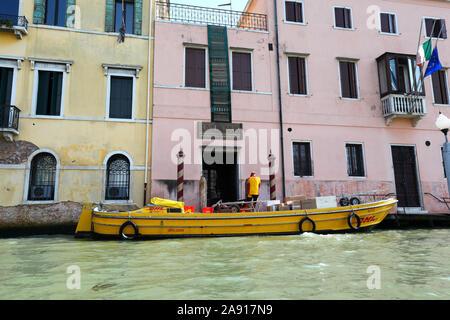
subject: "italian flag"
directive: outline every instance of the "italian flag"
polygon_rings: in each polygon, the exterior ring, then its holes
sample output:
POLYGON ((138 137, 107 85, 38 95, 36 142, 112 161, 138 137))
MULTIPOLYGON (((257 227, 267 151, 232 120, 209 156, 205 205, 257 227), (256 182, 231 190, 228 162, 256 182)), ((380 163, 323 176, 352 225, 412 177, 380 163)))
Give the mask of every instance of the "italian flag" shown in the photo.
POLYGON ((420 45, 417 55, 417 60, 416 58, 417 64, 418 66, 422 66, 425 62, 430 60, 432 52, 432 46, 431 39, 427 40, 421 47, 420 45))

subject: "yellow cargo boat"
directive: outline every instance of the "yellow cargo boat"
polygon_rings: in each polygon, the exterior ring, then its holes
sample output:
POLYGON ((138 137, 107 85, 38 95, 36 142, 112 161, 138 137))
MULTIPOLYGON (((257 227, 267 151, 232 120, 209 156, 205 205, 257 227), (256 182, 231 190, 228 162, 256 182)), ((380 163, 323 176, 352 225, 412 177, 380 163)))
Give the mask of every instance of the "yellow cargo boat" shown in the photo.
POLYGON ((393 198, 369 203, 322 209, 279 211, 226 213, 194 213, 174 212, 170 207, 151 205, 138 210, 125 212, 111 212, 89 205, 84 206, 76 231, 76 236, 110 237, 122 239, 203 237, 266 235, 288 235, 306 232, 323 233, 346 232, 355 232, 372 229, 383 221, 397 201, 393 198))

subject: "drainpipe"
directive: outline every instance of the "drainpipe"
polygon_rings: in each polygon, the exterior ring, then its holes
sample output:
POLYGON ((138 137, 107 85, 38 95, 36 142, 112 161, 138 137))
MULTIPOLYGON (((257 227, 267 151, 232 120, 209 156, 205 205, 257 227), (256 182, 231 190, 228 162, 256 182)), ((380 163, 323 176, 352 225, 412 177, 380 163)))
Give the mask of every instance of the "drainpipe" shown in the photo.
POLYGON ((152 60, 153 46, 152 47, 153 37, 152 27, 153 21, 153 10, 154 0, 150 0, 149 3, 150 8, 149 9, 149 17, 148 40, 148 58, 147 91, 147 103, 146 126, 146 135, 145 158, 145 163, 144 186, 144 197, 143 204, 145 207, 146 202, 148 183, 148 161, 149 143, 149 139, 150 105, 150 97, 152 89, 152 85, 151 83, 152 79, 152 75, 153 65, 151 64, 152 60))
POLYGON ((283 200, 286 196, 285 185, 285 172, 284 149, 284 138, 283 121, 282 104, 281 91, 280 68, 279 42, 278 27, 277 1, 278 0, 274 0, 275 34, 276 42, 275 44, 277 60, 277 70, 278 92, 279 113, 280 131, 281 155, 282 182, 282 190, 283 200))

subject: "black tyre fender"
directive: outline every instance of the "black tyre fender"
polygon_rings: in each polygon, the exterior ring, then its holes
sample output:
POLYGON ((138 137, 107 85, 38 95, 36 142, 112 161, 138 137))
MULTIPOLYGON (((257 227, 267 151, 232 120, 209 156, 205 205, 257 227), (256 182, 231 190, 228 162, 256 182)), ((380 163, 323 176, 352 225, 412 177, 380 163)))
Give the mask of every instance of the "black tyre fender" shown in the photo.
POLYGON ((119 230, 119 236, 120 236, 125 240, 131 240, 137 238, 139 235, 139 231, 137 226, 134 222, 130 221, 126 221, 126 222, 122 224, 119 230), (128 236, 123 233, 123 230, 128 226, 132 226, 134 230, 135 231, 134 236, 128 236))
POLYGON ((240 212, 240 207, 237 205, 230 205, 230 208, 232 213, 236 213, 240 212))
POLYGON ((360 228, 361 224, 361 220, 359 216, 354 212, 352 212, 347 218, 348 225, 349 225, 351 229, 356 230, 358 230, 360 228), (356 217, 357 221, 357 225, 356 227, 352 225, 352 218, 355 217, 356 217))
POLYGON ((348 206, 349 204, 349 199, 345 197, 344 197, 340 199, 339 204, 344 207, 344 206, 348 206))
POLYGON ((350 204, 352 205, 356 205, 360 204, 360 202, 359 198, 355 197, 354 197, 350 199, 350 204))
POLYGON ((315 232, 316 228, 315 222, 310 218, 308 217, 304 217, 304 218, 300 220, 299 225, 299 232, 302 233, 304 232, 302 226, 305 221, 308 221, 312 223, 313 227, 311 231, 311 232, 315 232))

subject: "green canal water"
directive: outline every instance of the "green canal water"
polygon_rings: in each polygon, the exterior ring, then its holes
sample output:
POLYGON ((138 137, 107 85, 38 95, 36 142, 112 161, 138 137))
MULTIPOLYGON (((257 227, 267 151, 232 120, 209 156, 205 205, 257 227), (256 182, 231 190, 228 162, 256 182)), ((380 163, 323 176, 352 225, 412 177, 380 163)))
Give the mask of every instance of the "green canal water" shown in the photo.
POLYGON ((420 299, 442 300, 450 298, 450 229, 416 229, 412 230, 378 230, 367 233, 352 234, 319 235, 308 233, 294 236, 214 238, 144 241, 98 241, 74 238, 70 236, 40 236, 0 239, 0 300, 31 299, 117 299, 157 299, 174 300, 206 299, 210 300, 285 299, 420 299))

